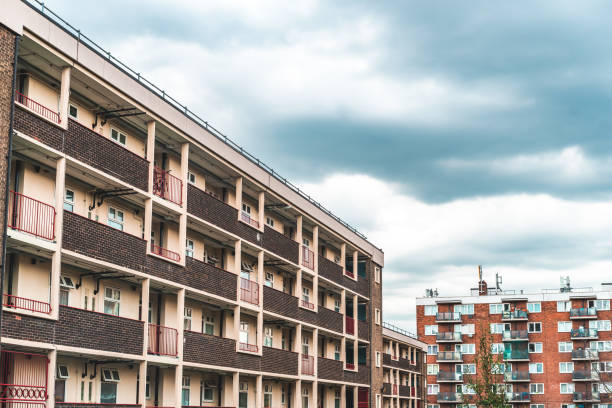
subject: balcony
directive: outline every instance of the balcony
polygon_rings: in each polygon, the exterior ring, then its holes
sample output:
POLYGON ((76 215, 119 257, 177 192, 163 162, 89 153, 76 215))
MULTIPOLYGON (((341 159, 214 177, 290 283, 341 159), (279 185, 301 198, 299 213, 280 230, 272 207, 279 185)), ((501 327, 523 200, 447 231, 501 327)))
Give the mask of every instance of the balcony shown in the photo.
POLYGON ((151 243, 151 253, 162 257, 172 261, 175 262, 180 262, 181 257, 179 253, 172 251, 157 245, 151 243))
POLYGON ((585 319, 597 319, 597 309, 593 308, 574 308, 570 310, 570 319, 574 320, 585 319))
POLYGON ((258 282, 247 279, 241 277, 240 290, 240 300, 251 304, 258 305, 259 303, 259 287, 258 282))
POLYGON ((256 353, 258 352, 258 347, 257 345, 244 342, 239 342, 238 345, 238 350, 247 352, 256 353))
POLYGON ((177 348, 178 338, 178 332, 176 329, 159 325, 149 323, 148 336, 148 353, 155 355, 176 357, 178 354, 177 348))
POLYGON ((251 217, 250 214, 247 213, 243 211, 241 211, 240 218, 241 221, 250 226, 254 228, 259 229, 259 222, 251 217))
POLYGON ((10 191, 9 198, 7 226, 12 229, 34 235, 36 237, 52 241, 55 237, 55 219, 56 215, 55 208, 48 204, 21 194, 14 191, 10 191))
POLYGON ((445 383, 462 382, 463 380, 463 375, 464 374, 451 371, 439 371, 437 375, 437 382, 440 383, 445 383))
POLYGON ((236 367, 236 344, 235 340, 206 334, 189 331, 184 331, 184 344, 183 357, 185 361, 226 367, 236 367), (209 352, 213 350, 216 352, 209 352))
POLYGON ((300 305, 305 308, 310 310, 314 310, 315 308, 315 307, 314 303, 312 303, 303 299, 300 300, 300 305))
POLYGON ((51 307, 49 303, 36 300, 7 294, 3 294, 3 302, 2 304, 5 309, 17 309, 40 313, 49 314, 51 313, 51 307))
POLYGON ((504 311, 502 314, 502 321, 527 321, 528 319, 528 312, 524 310, 516 310, 512 311, 504 311))
MULTIPOLYGON (((268 226, 264 226, 263 243, 263 247, 268 250, 298 265, 299 244, 290 238, 268 226)), ((319 269, 322 263, 319 260, 319 269)))
POLYGON ((507 392, 506 395, 506 400, 510 403, 526 403, 530 402, 530 396, 529 392, 524 391, 522 392, 507 392))
POLYGON ((306 375, 313 376, 314 374, 314 356, 306 355, 301 355, 301 374, 306 375))
POLYGON ((504 378, 506 382, 529 382, 530 380, 530 375, 529 371, 510 371, 504 373, 504 378))
POLYGON ((462 362, 462 355, 460 352, 446 351, 442 351, 437 353, 437 361, 440 362, 462 362))
POLYGON ((573 402, 578 402, 582 403, 589 402, 599 402, 600 400, 600 393, 598 392, 574 392, 573 395, 573 402))
POLYGON ((572 360, 585 360, 590 361, 599 359, 598 351, 597 350, 585 349, 580 349, 576 350, 573 350, 571 354, 572 360))
POLYGON ((437 394, 437 402, 440 403, 461 403, 462 401, 462 397, 460 393, 452 392, 441 392, 437 394))
POLYGON ((574 370, 572 373, 572 380, 575 381, 582 381, 586 382, 593 381, 599 381, 600 377, 598 372, 597 371, 585 370, 574 370))
POLYGON ((574 340, 593 340, 598 338, 598 333, 597 329, 583 328, 580 328, 576 329, 572 329, 570 333, 570 338, 574 340))
POLYGON ((318 363, 317 376, 320 379, 332 380, 337 381, 343 381, 343 365, 342 361, 318 357, 317 359, 318 363))
POLYGON ((346 334, 353 335, 355 334, 355 319, 351 317, 347 316, 345 316, 346 334))
POLYGON ((436 314, 436 322, 439 323, 450 323, 461 322, 461 313, 455 312, 441 312, 436 314))
POLYGON ((298 360, 299 354, 294 352, 281 349, 263 346, 262 348, 261 367, 261 371, 289 375, 298 375, 298 360))
POLYGON ((303 266, 309 269, 314 270, 314 252, 309 249, 308 247, 304 246, 302 246, 302 266, 303 266))
POLYGON ((404 397, 415 397, 416 393, 415 388, 410 386, 404 385, 400 385, 399 388, 399 396, 404 397))
POLYGON ((453 343, 462 342, 462 334, 459 332, 438 332, 436 335, 436 342, 439 343, 453 343))
POLYGON ((30 110, 50 121, 58 124, 61 122, 59 113, 56 112, 18 92, 16 92, 15 98, 15 102, 16 102, 24 106, 30 110))
POLYGON ((167 171, 154 166, 153 173, 153 193, 158 196, 164 199, 174 203, 180 206, 182 205, 182 193, 183 187, 181 179, 172 175, 167 171))
POLYGON ((507 330, 502 333, 502 337, 503 341, 507 342, 520 341, 528 341, 528 332, 525 330, 507 330))
POLYGON ((47 388, 48 384, 47 377, 49 359, 44 355, 2 350, 1 354, 0 363, 2 370, 2 378, 0 386, 0 401, 4 407, 44 407, 48 397, 47 388))
POLYGON ((504 361, 528 361, 529 359, 529 354, 527 350, 505 350, 503 354, 503 357, 504 361))

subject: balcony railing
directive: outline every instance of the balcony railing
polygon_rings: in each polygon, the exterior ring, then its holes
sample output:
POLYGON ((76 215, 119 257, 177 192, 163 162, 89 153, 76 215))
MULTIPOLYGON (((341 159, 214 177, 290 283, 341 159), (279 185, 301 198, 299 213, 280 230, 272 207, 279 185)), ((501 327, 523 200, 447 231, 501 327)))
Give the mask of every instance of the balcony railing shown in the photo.
POLYGON ((178 337, 178 332, 176 329, 159 325, 149 323, 148 336, 148 353, 158 355, 176 357, 178 353, 177 349, 178 337))
POLYGON ((345 275, 353 279, 354 279, 355 276, 353 272, 350 270, 346 268, 344 270, 344 275, 345 275))
POLYGON ((461 342, 462 340, 462 333, 460 332, 438 332, 436 335, 436 340, 439 342, 461 342))
POLYGON ((507 382, 518 381, 529 381, 530 377, 530 373, 527 371, 513 371, 509 372, 504 372, 504 377, 507 382))
POLYGON ((529 392, 524 391, 522 392, 508 392, 506 393, 506 397, 507 401, 512 402, 526 402, 530 401, 530 396, 529 392))
POLYGON ((347 362, 346 365, 346 369, 349 370, 355 370, 355 365, 356 364, 347 362))
POLYGON ((590 317, 596 318, 597 316, 597 309, 595 308, 574 308, 570 310, 570 318, 592 318, 590 317))
POLYGON ((151 253, 173 261, 176 262, 180 262, 181 257, 179 253, 172 251, 157 245, 151 243, 151 253))
POLYGON ((243 211, 241 211, 241 221, 257 229, 259 229, 259 222, 251 217, 250 214, 247 213, 243 211))
POLYGON ((17 296, 7 294, 3 294, 3 306, 6 308, 12 308, 31 311, 34 312, 49 314, 51 313, 51 307, 49 303, 17 296))
POLYGON ((599 380, 599 374, 597 371, 585 370, 574 370, 572 373, 572 379, 575 380, 590 381, 594 381, 599 380))
POLYGON ((56 215, 55 208, 48 204, 21 194, 11 190, 9 195, 8 218, 8 227, 20 231, 28 233, 40 238, 52 241, 55 237, 55 219, 56 215))
POLYGON ((240 300, 256 305, 260 304, 259 303, 259 287, 258 282, 249 280, 249 279, 241 277, 240 288, 240 300))
POLYGON ((301 299, 300 302, 301 306, 314 311, 315 307, 314 303, 312 303, 303 299, 301 299))
POLYGON ((463 381, 463 375, 464 374, 451 371, 439 371, 437 375, 437 381, 440 382, 459 382, 463 381))
POLYGON ((346 328, 346 333, 352 335, 356 334, 355 333, 355 319, 351 317, 347 316, 345 316, 346 328))
POLYGON ((0 379, 0 401, 3 406, 12 407, 20 407, 21 402, 28 405, 38 402, 46 402, 48 397, 47 390, 47 377, 49 360, 45 355, 2 350, 0 361, 1 370, 0 379))
POLYGON ((306 355, 301 355, 301 373, 305 375, 308 375, 313 376, 314 374, 314 356, 306 355))
POLYGON ((153 193, 158 196, 179 205, 182 205, 182 192, 183 188, 181 179, 172 175, 168 172, 155 166, 153 172, 153 193))
POLYGON ((527 341, 528 339, 528 332, 525 330, 507 330, 503 332, 503 336, 502 337, 504 341, 527 341))
POLYGON ((516 310, 512 311, 504 311, 502 314, 502 320, 524 320, 528 319, 528 312, 524 310, 516 310))
POLYGON ((591 401, 595 402, 600 401, 600 393, 598 392, 574 392, 573 395, 573 401, 576 402, 587 402, 591 401))
POLYGON ((460 322, 461 320, 461 313, 457 312, 441 312, 436 314, 436 321, 439 322, 460 322))
POLYGON ((258 351, 258 346, 254 344, 250 344, 245 342, 239 342, 238 345, 240 351, 245 351, 255 353, 259 352, 258 351))
POLYGON ((451 361, 449 362, 458 361, 462 361, 462 356, 461 352, 446 351, 442 351, 437 353, 437 358, 438 362, 443 361, 451 361))
POLYGON ((597 350, 585 349, 579 349, 577 350, 573 350, 571 355, 572 359, 579 360, 596 360, 599 358, 597 350))
POLYGON ((577 329, 572 329, 570 333, 570 337, 579 339, 583 338, 587 339, 588 338, 596 339, 598 337, 598 333, 597 329, 585 328, 579 328, 577 329))
POLYGON ((460 393, 452 392, 441 392, 437 394, 437 401, 440 402, 448 402, 452 403, 457 402, 461 402, 462 398, 460 393))
POLYGON ((36 113, 55 123, 60 123, 60 115, 56 112, 18 92, 16 92, 15 98, 16 102, 26 107, 36 113))
POLYGON ((314 252, 309 249, 308 247, 304 246, 302 246, 302 265, 312 270, 314 270, 314 252))
POLYGON ((520 360, 529 359, 529 354, 527 350, 505 350, 503 356, 504 360, 520 360))
POLYGON ((392 384, 392 395, 398 395, 398 385, 396 384, 392 384))

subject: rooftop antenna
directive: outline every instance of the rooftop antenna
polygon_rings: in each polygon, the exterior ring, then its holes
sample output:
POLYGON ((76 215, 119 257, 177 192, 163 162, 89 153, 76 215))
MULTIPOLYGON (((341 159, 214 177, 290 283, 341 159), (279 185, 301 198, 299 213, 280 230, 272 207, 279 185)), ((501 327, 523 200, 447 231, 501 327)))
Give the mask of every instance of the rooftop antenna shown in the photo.
POLYGON ((496 287, 499 292, 501 289, 502 280, 502 276, 498 273, 496 273, 496 287))

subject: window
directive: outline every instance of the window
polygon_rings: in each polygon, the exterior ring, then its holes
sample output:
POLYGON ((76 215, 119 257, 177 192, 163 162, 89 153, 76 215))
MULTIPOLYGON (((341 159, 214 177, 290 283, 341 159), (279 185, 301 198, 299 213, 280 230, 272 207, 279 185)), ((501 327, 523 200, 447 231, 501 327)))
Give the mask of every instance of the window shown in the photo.
POLYGON ((302 290, 302 300, 307 303, 310 303, 310 289, 306 287, 303 287, 302 290))
POLYGON ((286 406, 287 396, 287 389, 285 384, 281 384, 281 404, 282 406, 286 406))
POLYGON ((559 322, 558 323, 558 332, 570 332, 572 328, 572 322, 570 321, 561 321, 559 322))
POLYGON ((544 404, 530 404, 530 408, 545 408, 544 404))
POLYGON ((559 372, 562 373, 572 373, 574 370, 574 363, 572 362, 560 362, 559 365, 559 372))
POLYGON ((541 322, 529 322, 528 325, 528 332, 531 333, 539 333, 542 331, 542 327, 541 322))
MULTIPOLYGON (((102 382, 100 389, 100 403, 105 404, 116 404, 117 388, 117 382, 102 382)), ((91 389, 89 394, 91 400, 91 389)), ((92 383, 90 381, 90 389, 92 383)))
POLYGON ((531 353, 542 353, 543 351, 543 346, 541 342, 535 342, 533 343, 529 343, 528 346, 528 352, 531 353))
POLYGON ((599 332, 604 331, 610 331, 611 329, 611 321, 609 320, 591 320, 593 321, 589 321, 589 328, 591 329, 595 329, 599 332))
POLYGON ((505 326, 503 323, 491 323, 490 326, 490 330, 492 334, 499 334, 503 333, 505 326))
POLYGON ((381 313, 380 309, 376 308, 375 311, 375 323, 378 325, 382 324, 381 323, 381 313))
POLYGON ((608 299, 598 299, 593 301, 594 300, 589 301, 589 307, 593 307, 597 310, 610 310, 610 300, 608 299))
POLYGON ((211 335, 214 335, 214 327, 215 325, 214 321, 214 317, 210 315, 203 314, 203 333, 211 335))
POLYGON ((457 304, 459 305, 454 305, 454 312, 456 313, 460 313, 463 315, 473 315, 474 313, 474 304, 457 304))
POLYGON ((575 404, 561 404, 561 408, 576 408, 575 404))
POLYGON ((437 355, 438 351, 438 346, 436 345, 428 345, 427 348, 427 354, 430 355, 437 355))
POLYGON ((109 206, 108 217, 108 222, 107 220, 108 225, 116 229, 123 231, 124 214, 123 211, 115 209, 116 208, 110 207, 109 206))
POLYGON ((474 364, 456 364, 455 367, 455 371, 456 373, 469 374, 476 374, 476 365, 474 364))
POLYGON ((56 378, 61 379, 67 379, 69 378, 69 374, 68 369, 66 365, 58 364, 57 367, 56 374, 56 378))
POLYGON ((341 300, 336 298, 334 300, 334 310, 339 313, 340 313, 341 300))
POLYGON ((590 344, 590 348, 591 350, 595 350, 601 352, 612 351, 612 341, 591 341, 590 344))
POLYGON ((504 351, 504 344, 502 343, 493 343, 491 344, 492 354, 502 354, 504 351))
POLYGON ((437 395, 439 392, 439 385, 437 384, 427 384, 427 394, 430 395, 437 395))
POLYGON ((503 305, 501 304, 490 304, 489 307, 489 313, 492 314, 501 314, 503 311, 503 305))
POLYGON ((425 305, 424 308, 424 315, 427 316, 436 316, 438 311, 438 306, 436 305, 425 305))
POLYGON ((380 367, 381 365, 381 353, 378 351, 376 351, 376 358, 375 356, 376 360, 375 360, 376 362, 376 367, 380 367))
POLYGON ((559 352, 571 352, 573 349, 573 343, 571 342, 559 342, 558 344, 558 348, 559 352))
POLYGON ((604 372, 608 373, 612 372, 612 362, 608 361, 609 362, 595 362, 591 363, 591 370, 599 373, 604 373, 604 372))
POLYGON ((248 323, 244 321, 240 321, 240 327, 239 340, 241 343, 248 344, 249 340, 248 325, 248 323))
POLYGON ((375 266, 375 281, 376 283, 380 283, 381 281, 381 268, 377 266, 375 266))
POLYGON ((560 393, 563 394, 572 394, 574 391, 574 384, 572 383, 561 383, 560 386, 560 393))
POLYGON ((309 392, 308 388, 304 387, 302 389, 302 408, 309 408, 309 392))
POLYGON ((242 205, 242 211, 245 213, 250 215, 251 213, 251 208, 248 204, 244 203, 242 205))
POLYGON ((201 386, 201 396, 202 402, 213 402, 214 398, 214 386, 210 383, 206 381, 202 381, 201 386))
POLYGON ((186 247, 185 256, 188 257, 192 257, 193 259, 194 253, 194 243, 192 240, 188 239, 186 241, 186 247))
POLYGON ((438 404, 427 404, 427 408, 440 408, 440 405, 438 404))
POLYGON ((196 175, 190 171, 188 171, 187 177, 188 183, 193 184, 197 183, 196 182, 196 175))
POLYGON ((527 303, 527 309, 529 313, 540 313, 541 311, 541 303, 539 302, 535 302, 531 303, 527 303))
POLYGON ((264 285, 269 287, 273 287, 274 281, 274 274, 270 272, 265 272, 265 276, 264 285))
POLYGON ((150 390, 151 390, 150 383, 150 378, 147 374, 146 378, 145 387, 145 399, 149 399, 151 397, 150 390))
POLYGON ((336 343, 335 345, 334 343, 334 359, 337 361, 341 360, 340 359, 340 345, 336 343))
POLYGON ((427 375, 437 375, 439 371, 439 365, 437 364, 427 364, 427 375))
POLYGON ((496 374, 502 374, 506 372, 507 371, 507 367, 505 363, 493 363, 491 367, 491 373, 496 374))
POLYGON ((461 352, 463 354, 475 354, 475 344, 471 343, 472 344, 459 344, 455 345, 455 351, 461 352))
POLYGON ((266 217, 266 225, 268 225, 270 227, 274 227, 274 220, 272 218, 268 217, 266 217))
POLYGON ((126 145, 126 140, 127 138, 125 134, 118 130, 113 128, 111 128, 111 139, 116 142, 122 145, 126 145))
POLYGON ((438 331, 438 326, 436 325, 426 325, 425 328, 425 335, 436 335, 438 331))
POLYGON ((120 307, 120 290, 112 288, 106 287, 104 293, 104 313, 118 316, 120 307))
POLYGON ((475 390, 468 384, 458 384, 456 387, 456 391, 459 393, 468 394, 475 394, 475 390))
POLYGON ((74 119, 77 119, 78 117, 78 109, 75 105, 69 104, 69 116, 74 119))
POLYGON ((529 373, 538 374, 543 373, 543 363, 530 363, 529 366, 529 373))
POLYGON ((475 325, 473 324, 458 324, 454 325, 454 332, 458 332, 463 334, 466 335, 473 335, 475 332, 475 325))
POLYGON ((311 246, 310 245, 310 243, 309 239, 305 238, 303 238, 303 245, 307 247, 311 246))
POLYGON ((184 307, 184 330, 186 330, 190 331, 192 328, 192 308, 188 307, 184 307))
POLYGON ((569 312, 571 309, 571 302, 569 301, 557 301, 557 312, 569 312))
POLYGON ((75 196, 74 191, 67 189, 65 191, 65 195, 64 200, 63 209, 67 211, 72 212, 74 211, 75 196))
POLYGON ((302 338, 302 354, 305 355, 309 355, 309 338, 304 336, 302 338))
POLYGON ((120 381, 120 377, 117 369, 105 368, 106 369, 102 369, 102 381, 105 382, 118 382, 120 381))
POLYGON ((241 382, 239 386, 239 396, 238 407, 241 408, 248 408, 248 383, 241 382))
POLYGON ((69 304, 69 289, 71 289, 75 287, 73 282, 71 278, 66 276, 61 275, 63 276, 60 276, 60 294, 59 301, 60 305, 63 305, 68 306, 69 304))
POLYGON ((190 404, 190 377, 186 376, 183 376, 182 381, 182 395, 181 399, 182 403, 182 406, 189 406, 190 404))
POLYGON ((533 383, 531 384, 530 385, 530 394, 543 394, 544 392, 544 384, 540 383, 533 383))
POLYGON ((264 387, 264 408, 271 408, 272 404, 272 386, 269 384, 265 384, 264 387))
POLYGON ((265 327, 264 330, 264 346, 269 347, 273 347, 273 329, 270 327, 265 327))
MULTIPOLYGON (((340 408, 341 406, 341 393, 339 390, 335 390, 334 393, 334 408, 340 408)), ((376 408, 381 408, 379 405, 380 396, 378 393, 376 396, 377 402, 376 400, 377 406, 376 408)))

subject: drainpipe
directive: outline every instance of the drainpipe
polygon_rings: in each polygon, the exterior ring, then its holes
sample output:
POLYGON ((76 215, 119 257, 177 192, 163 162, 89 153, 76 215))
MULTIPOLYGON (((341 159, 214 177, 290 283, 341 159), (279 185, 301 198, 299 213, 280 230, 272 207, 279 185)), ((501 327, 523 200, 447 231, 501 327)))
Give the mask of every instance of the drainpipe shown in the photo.
MULTIPOLYGON (((7 171, 5 182, 4 200, 5 198, 4 208, 3 227, 4 225, 1 253, 0 280, 0 293, 3 297, 4 289, 5 266, 6 258, 7 224, 8 218, 8 211, 9 191, 8 187, 10 178, 10 167, 12 151, 12 143, 14 119, 14 114, 15 92, 17 73, 17 66, 20 35, 16 35, 14 49, 13 76, 12 81, 11 94, 10 115, 8 141, 8 147, 6 159, 7 167, 6 165, 7 171)), ((2 316, 2 309, 0 306, 0 336, 1 338, 2 316)))

